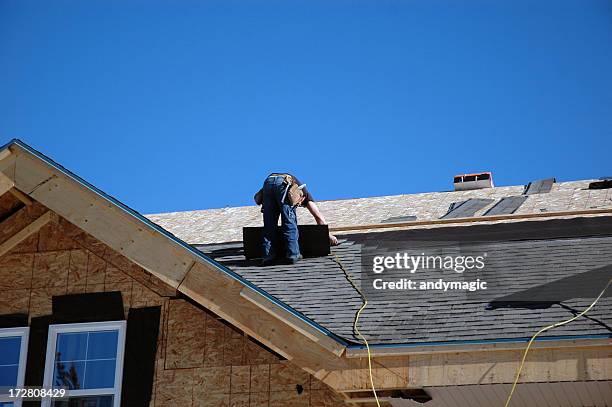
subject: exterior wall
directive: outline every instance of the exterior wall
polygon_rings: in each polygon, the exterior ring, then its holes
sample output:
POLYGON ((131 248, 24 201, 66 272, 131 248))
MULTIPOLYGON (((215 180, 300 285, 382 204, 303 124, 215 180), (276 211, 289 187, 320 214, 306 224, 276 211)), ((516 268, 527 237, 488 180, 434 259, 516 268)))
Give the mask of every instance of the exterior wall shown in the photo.
POLYGON ((164 328, 164 354, 159 354, 156 396, 156 405, 172 405, 173 399, 178 405, 209 406, 337 406, 344 405, 326 386, 301 369, 265 350, 246 335, 184 300, 171 300, 166 307, 166 320, 164 328), (192 392, 184 390, 192 388, 192 392))
MULTIPOLYGON (((152 406, 207 406, 274 407, 281 406, 328 407, 344 406, 343 400, 325 385, 289 362, 280 358, 211 313, 177 296, 175 291, 101 242, 60 218, 59 223, 50 223, 0 258, 0 314, 27 313, 30 318, 51 314, 52 296, 90 292, 121 291, 126 315, 129 309, 157 305, 162 307, 158 344, 152 406)), ((0 243, 4 241, 47 210, 37 203, 19 210, 21 204, 8 192, 0 198, 0 243)))

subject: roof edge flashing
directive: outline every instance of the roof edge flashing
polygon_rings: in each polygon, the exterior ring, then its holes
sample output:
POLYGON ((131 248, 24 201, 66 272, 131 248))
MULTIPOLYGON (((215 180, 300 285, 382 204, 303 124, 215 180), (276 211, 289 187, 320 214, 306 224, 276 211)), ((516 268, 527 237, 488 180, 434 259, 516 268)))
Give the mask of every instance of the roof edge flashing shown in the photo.
MULTIPOLYGON (((452 341, 430 342, 421 342, 386 344, 369 344, 370 350, 395 350, 395 352, 389 353, 385 353, 377 355, 373 352, 373 356, 379 356, 415 353, 414 350, 418 348, 424 348, 449 347, 439 352, 456 352, 461 346, 472 345, 476 346, 489 345, 491 346, 490 350, 504 350, 505 347, 495 345, 523 345, 530 341, 531 337, 521 337, 519 338, 503 338, 487 340, 472 340, 452 341)), ((544 337, 537 337, 533 343, 558 342, 585 341, 594 341, 607 340, 612 338, 612 333, 610 334, 576 335, 564 335, 544 337)), ((350 344, 346 347, 347 351, 346 354, 348 358, 362 357, 359 351, 367 351, 367 346, 359 344, 350 344)), ((466 352, 473 351, 474 347, 465 349, 466 352)), ((517 347, 517 349, 522 349, 522 347, 517 347)))

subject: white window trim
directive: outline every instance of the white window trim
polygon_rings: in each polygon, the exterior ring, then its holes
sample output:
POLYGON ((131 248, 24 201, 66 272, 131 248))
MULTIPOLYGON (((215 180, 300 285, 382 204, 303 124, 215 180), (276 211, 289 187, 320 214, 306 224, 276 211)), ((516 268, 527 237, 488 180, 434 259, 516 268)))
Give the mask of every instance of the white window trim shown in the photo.
MULTIPOLYGON (((19 363, 16 388, 23 388, 24 386, 25 375, 28 347, 29 327, 17 327, 15 328, 6 328, 0 329, 0 338, 20 336, 21 338, 19 363)), ((8 395, 0 395, 0 402, 13 402, 15 407, 21 407, 22 403, 21 399, 12 398, 8 395)))
MULTIPOLYGON (((59 333, 70 333, 92 331, 97 331, 114 330, 118 331, 118 342, 115 372, 115 380, 113 388, 98 389, 68 390, 67 397, 85 396, 106 395, 113 395, 114 407, 120 407, 121 391, 125 343, 126 321, 112 321, 110 322, 99 322, 68 324, 50 325, 48 336, 43 388, 50 389, 53 387, 53 377, 57 337, 59 333)), ((47 398, 41 403, 41 407, 50 407, 52 399, 47 398)))

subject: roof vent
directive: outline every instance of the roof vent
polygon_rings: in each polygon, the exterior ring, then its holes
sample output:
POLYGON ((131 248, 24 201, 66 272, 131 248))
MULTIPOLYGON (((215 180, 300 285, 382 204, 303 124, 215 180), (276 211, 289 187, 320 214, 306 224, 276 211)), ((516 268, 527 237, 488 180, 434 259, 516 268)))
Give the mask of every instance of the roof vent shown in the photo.
POLYGON ((456 175, 454 178, 454 183, 455 191, 472 190, 488 188, 493 188, 494 186, 491 172, 480 172, 482 173, 464 174, 456 175))

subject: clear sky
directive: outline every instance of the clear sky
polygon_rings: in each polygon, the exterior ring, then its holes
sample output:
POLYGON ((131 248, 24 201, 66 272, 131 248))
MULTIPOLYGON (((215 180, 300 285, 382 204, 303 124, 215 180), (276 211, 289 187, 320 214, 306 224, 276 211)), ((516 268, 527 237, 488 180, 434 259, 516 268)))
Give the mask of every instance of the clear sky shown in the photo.
POLYGON ((0 0, 0 145, 17 136, 102 189, 143 213, 197 209, 250 204, 252 197, 269 171, 291 171, 304 181, 318 200, 448 190, 456 173, 491 170, 498 185, 523 184, 533 179, 554 176, 560 181, 612 175, 612 1, 583 0, 393 1, 264 1, 0 0))

